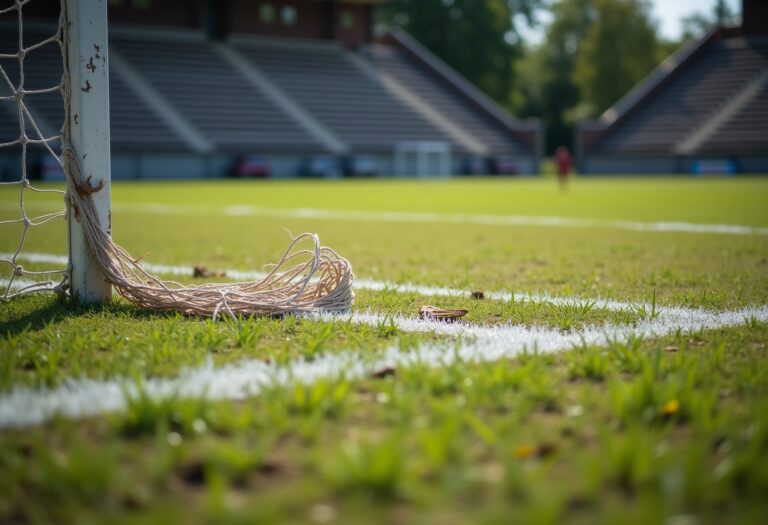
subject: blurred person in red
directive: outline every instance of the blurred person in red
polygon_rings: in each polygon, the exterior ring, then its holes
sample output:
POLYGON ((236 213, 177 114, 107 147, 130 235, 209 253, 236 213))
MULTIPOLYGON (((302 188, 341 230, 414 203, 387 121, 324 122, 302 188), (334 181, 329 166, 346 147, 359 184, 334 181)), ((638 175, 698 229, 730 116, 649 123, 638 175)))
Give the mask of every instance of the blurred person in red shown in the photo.
POLYGON ((558 178, 561 190, 565 190, 572 166, 572 157, 568 149, 564 146, 559 146, 556 150, 555 155, 555 159, 557 166, 558 174, 558 178))

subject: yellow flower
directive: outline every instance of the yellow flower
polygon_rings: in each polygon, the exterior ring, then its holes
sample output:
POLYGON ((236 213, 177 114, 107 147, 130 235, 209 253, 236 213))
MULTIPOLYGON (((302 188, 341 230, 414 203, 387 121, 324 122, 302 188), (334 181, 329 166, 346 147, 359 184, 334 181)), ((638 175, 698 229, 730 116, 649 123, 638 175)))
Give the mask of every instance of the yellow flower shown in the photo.
POLYGON ((528 459, 532 457, 536 452, 535 448, 529 445, 525 444, 523 445, 519 445, 515 450, 515 454, 518 459, 528 459))
POLYGON ((662 408, 662 415, 668 417, 669 417, 675 414, 679 411, 680 405, 677 400, 673 399, 664 404, 662 408))

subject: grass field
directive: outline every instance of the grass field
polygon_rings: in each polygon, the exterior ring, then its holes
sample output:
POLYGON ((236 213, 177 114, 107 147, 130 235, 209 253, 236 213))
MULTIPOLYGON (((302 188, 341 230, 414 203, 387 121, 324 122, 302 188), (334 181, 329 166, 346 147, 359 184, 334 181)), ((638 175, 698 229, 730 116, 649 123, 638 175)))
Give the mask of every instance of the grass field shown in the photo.
MULTIPOLYGON (((228 273, 262 271, 283 252, 291 233, 311 231, 352 262, 359 283, 353 313, 330 317, 210 320, 140 311, 121 299, 102 307, 75 306, 46 294, 0 304, 0 523, 174 522, 311 523, 756 523, 768 523, 768 179, 578 179, 562 194, 553 180, 351 181, 114 183, 113 232, 118 243, 176 281, 193 282, 192 265, 228 273), (419 304, 469 309, 466 319, 455 326, 414 320, 419 304), (483 291, 485 299, 470 298, 470 291, 483 291)), ((30 230, 21 262, 27 270, 50 268, 66 250, 65 223, 61 219, 30 230)), ((25 201, 30 215, 41 215, 62 206, 60 196, 32 195, 25 201)), ((18 217, 18 188, 1 188, 0 220, 18 217)), ((14 252, 21 228, 0 226, 0 253, 14 252)))

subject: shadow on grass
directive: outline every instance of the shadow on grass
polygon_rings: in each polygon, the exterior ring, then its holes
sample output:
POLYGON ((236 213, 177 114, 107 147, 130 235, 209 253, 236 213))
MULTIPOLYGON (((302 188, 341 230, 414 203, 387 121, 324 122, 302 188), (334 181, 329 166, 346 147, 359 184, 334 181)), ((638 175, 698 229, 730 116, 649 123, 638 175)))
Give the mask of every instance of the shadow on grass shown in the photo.
POLYGON ((85 318, 105 314, 117 317, 130 318, 136 320, 166 318, 176 314, 165 312, 155 312, 138 308, 128 303, 117 300, 107 303, 91 305, 76 302, 66 297, 39 294, 31 296, 15 298, 6 303, 0 303, 0 337, 9 337, 30 330, 37 330, 49 325, 76 318, 85 318))

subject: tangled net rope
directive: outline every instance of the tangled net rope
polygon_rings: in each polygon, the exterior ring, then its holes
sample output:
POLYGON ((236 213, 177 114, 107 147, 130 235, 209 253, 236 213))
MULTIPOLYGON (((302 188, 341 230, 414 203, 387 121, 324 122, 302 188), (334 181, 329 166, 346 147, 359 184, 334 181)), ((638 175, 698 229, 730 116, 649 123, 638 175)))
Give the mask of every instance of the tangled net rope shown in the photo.
POLYGON ((65 143, 61 157, 68 180, 68 204, 74 212, 70 215, 82 223, 89 249, 108 282, 112 284, 122 296, 137 306, 160 311, 178 311, 188 314, 217 317, 222 312, 234 317, 238 315, 271 315, 317 311, 342 311, 350 309, 354 295, 352 284, 354 277, 350 263, 330 248, 321 245, 317 235, 305 233, 294 238, 281 258, 267 276, 258 281, 185 286, 172 281, 164 281, 149 273, 102 229, 91 195, 99 190, 90 186, 90 178, 84 180, 74 151, 65 143), (311 249, 301 248, 311 242, 311 249))
POLYGON ((17 60, 19 80, 16 86, 0 63, 0 86, 10 94, 0 93, 0 101, 13 101, 16 105, 20 129, 18 138, 0 147, 21 146, 21 179, 7 184, 19 185, 21 218, 1 221, 0 224, 21 224, 23 229, 17 250, 7 257, 0 257, 0 263, 9 264, 13 270, 2 299, 37 291, 53 291, 64 293, 69 288, 71 267, 57 285, 53 281, 25 283, 15 294, 10 292, 17 277, 62 273, 62 270, 26 271, 18 262, 29 229, 65 215, 59 211, 34 218, 28 217, 24 203, 24 190, 62 193, 58 190, 39 189, 30 184, 26 171, 27 145, 40 143, 63 168, 67 181, 66 202, 69 220, 76 220, 82 224, 87 247, 107 281, 127 300, 140 307, 160 311, 178 311, 186 314, 217 317, 221 314, 237 315, 274 315, 320 311, 342 311, 350 309, 354 296, 352 285, 354 276, 349 262, 331 249, 321 245, 317 235, 306 233, 292 239, 284 254, 265 277, 257 281, 186 286, 172 281, 164 281, 148 272, 105 232, 92 196, 101 189, 101 183, 94 188, 90 184, 91 177, 84 178, 78 159, 69 141, 69 74, 67 61, 66 16, 64 1, 60 2, 61 11, 56 33, 33 45, 24 46, 22 8, 31 0, 21 0, 6 8, 0 9, 0 14, 17 11, 18 51, 10 54, 1 54, 0 58, 17 60), (24 88, 24 62, 29 53, 49 43, 58 44, 62 55, 63 73, 60 84, 43 89, 31 90, 24 88), (61 135, 46 138, 25 103, 25 96, 58 92, 63 96, 65 117, 61 135), (61 140, 61 155, 55 154, 50 142, 61 140), (26 131, 27 120, 38 138, 29 138, 26 131))

